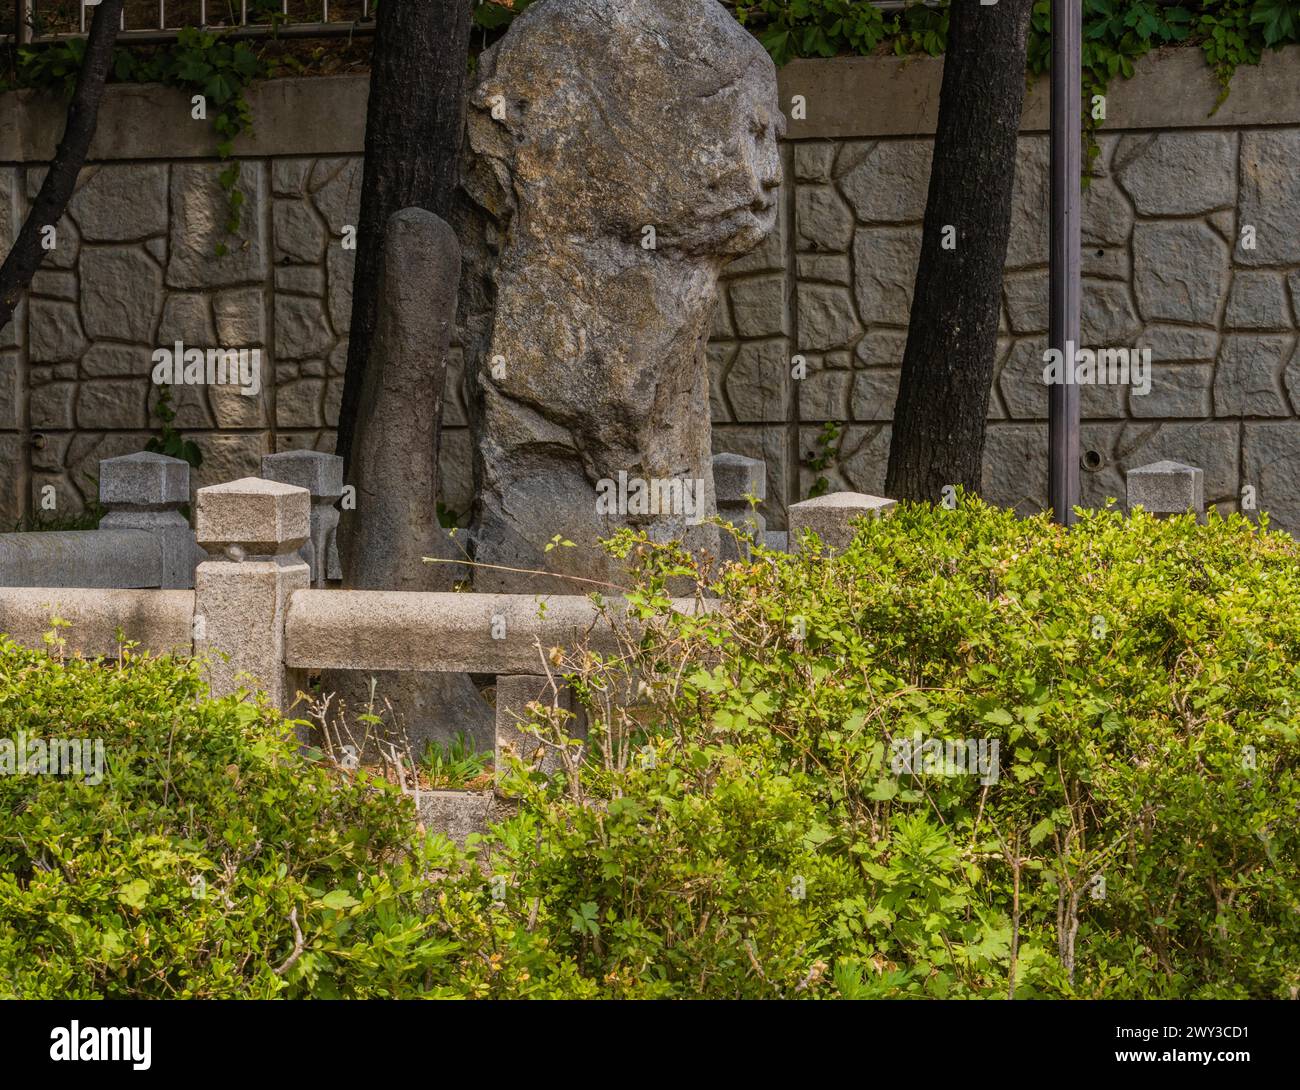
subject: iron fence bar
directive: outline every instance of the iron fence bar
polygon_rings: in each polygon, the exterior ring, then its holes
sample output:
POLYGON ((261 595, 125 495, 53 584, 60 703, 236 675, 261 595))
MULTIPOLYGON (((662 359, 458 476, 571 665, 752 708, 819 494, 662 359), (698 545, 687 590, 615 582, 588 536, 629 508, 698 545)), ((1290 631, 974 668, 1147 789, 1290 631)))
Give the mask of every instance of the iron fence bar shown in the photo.
MULTIPOLYGON (((374 36, 375 26, 359 23, 297 24, 274 29, 264 25, 237 27, 222 31, 222 37, 234 40, 253 40, 275 38, 333 38, 374 36)), ((124 31, 118 34, 118 41, 123 44, 135 43, 145 45, 170 43, 176 41, 176 28, 164 30, 154 30, 124 31)), ((81 37, 77 32, 41 36, 36 44, 61 41, 81 37)), ((7 40, 0 35, 0 42, 7 40)))
MULTIPOLYGON (((225 30, 227 34, 242 38, 297 37, 337 37, 373 33, 373 16, 370 0, 362 0, 361 18, 345 22, 330 22, 330 0, 322 0, 321 21, 280 24, 249 22, 248 0, 240 0, 238 24, 225 30)), ((0 33, 0 41, 21 44, 62 41, 85 36, 88 32, 88 9, 95 6, 91 0, 78 0, 77 30, 35 34, 33 28, 37 0, 15 0, 13 25, 7 33, 0 33)), ((167 0, 158 0, 157 24, 154 29, 127 29, 126 8, 121 15, 119 40, 150 44, 174 41, 180 26, 189 25, 208 28, 208 0, 200 0, 199 22, 169 27, 167 15, 167 0)), ((281 0, 281 15, 288 17, 288 0, 281 0)))
MULTIPOLYGON (((248 38, 269 37, 273 34, 283 37, 330 37, 373 33, 371 0, 362 0, 361 19, 345 23, 329 23, 330 0, 322 0, 322 21, 309 23, 294 23, 273 28, 273 24, 249 24, 247 0, 240 0, 240 24, 228 32, 233 36, 248 38)), ((0 35, 0 41, 16 39, 20 43, 58 41, 86 35, 86 0, 80 0, 77 31, 37 35, 32 34, 31 17, 36 0, 15 0, 15 26, 13 35, 0 35)), ((158 0, 158 18, 156 30, 127 30, 124 9, 121 24, 122 32, 119 36, 122 40, 150 44, 174 40, 178 27, 169 27, 167 20, 167 0, 158 0)), ((893 12, 914 6, 937 7, 940 0, 873 0, 874 5, 882 11, 893 12)), ((208 26, 207 0, 200 0, 200 20, 197 26, 208 26)), ((281 14, 288 17, 288 0, 281 0, 281 14)))

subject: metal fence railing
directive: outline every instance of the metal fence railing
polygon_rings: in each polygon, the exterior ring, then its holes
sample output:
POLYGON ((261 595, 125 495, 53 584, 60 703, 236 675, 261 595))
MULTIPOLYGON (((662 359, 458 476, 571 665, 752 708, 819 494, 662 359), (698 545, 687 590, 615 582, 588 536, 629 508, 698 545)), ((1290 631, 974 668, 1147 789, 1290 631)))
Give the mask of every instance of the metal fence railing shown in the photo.
MULTIPOLYGON (((234 38, 294 37, 329 37, 372 33, 374 28, 374 0, 125 0, 119 35, 120 41, 145 43, 173 41, 181 28, 194 27, 228 32, 234 38)), ((84 35, 94 14, 96 0, 0 0, 0 41, 43 42, 84 35)))
MULTIPOLYGON (((191 26, 223 31, 233 38, 326 38, 374 34, 374 10, 378 0, 124 0, 119 38, 124 43, 174 42, 179 30, 191 26)), ((52 42, 85 35, 99 0, 0 0, 0 44, 52 42)), ((869 0, 886 13, 919 4, 934 8, 938 0, 869 0)), ((731 9, 731 0, 722 0, 731 9)))
MULTIPOLYGON (((301 37, 314 38, 373 34, 376 0, 125 0, 119 38, 123 42, 153 43, 174 41, 180 28, 193 27, 224 31, 237 38, 301 37)), ((84 36, 98 0, 0 0, 0 43, 35 43, 84 36)), ((938 0, 870 0, 877 7, 890 13, 915 4, 934 6, 938 0)))

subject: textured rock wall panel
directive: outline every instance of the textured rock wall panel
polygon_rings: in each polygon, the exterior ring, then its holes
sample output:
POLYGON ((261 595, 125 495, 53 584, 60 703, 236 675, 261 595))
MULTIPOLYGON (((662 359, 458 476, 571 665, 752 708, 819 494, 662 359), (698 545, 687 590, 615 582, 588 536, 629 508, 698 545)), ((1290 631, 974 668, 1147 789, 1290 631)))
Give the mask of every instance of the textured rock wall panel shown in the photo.
MULTIPOLYGON (((238 185, 245 198, 241 230, 228 238, 216 162, 106 162, 87 168, 27 301, 0 337, 0 522, 37 510, 50 484, 65 515, 94 495, 98 459, 139 449, 156 428, 150 354, 159 346, 256 347, 262 350, 263 390, 255 399, 228 389, 177 387, 177 424, 204 449, 195 487, 256 472, 265 452, 298 448, 332 449, 348 332, 352 257, 343 240, 356 219, 361 174, 358 156, 244 159, 238 185)), ((1095 346, 1152 348, 1152 391, 1143 397, 1124 387, 1084 387, 1084 445, 1101 456, 1098 468, 1082 473, 1085 502, 1123 496, 1124 469, 1167 457, 1203 467, 1207 502, 1234 509, 1246 484, 1280 526, 1300 532, 1300 170, 1300 127, 1105 133, 1098 170, 1084 197, 1084 343, 1095 346)), ((782 148, 785 179, 778 229, 760 249, 727 267, 709 347, 714 447, 767 460, 769 526, 784 527, 784 509, 824 473, 833 487, 881 492, 926 194, 930 141, 906 138, 787 141, 782 148), (840 423, 828 470, 812 470, 822 423, 840 423), (796 356, 804 357, 807 378, 790 378, 796 356)), ((1046 500, 1046 394, 1040 380, 1046 326, 1047 138, 1025 134, 1021 142, 986 459, 985 492, 996 502, 1038 511, 1046 500)), ((469 510, 471 460, 459 357, 452 353, 443 442, 443 501, 456 511, 469 510)), ((39 167, 0 164, 0 244, 7 245, 43 175, 39 167)))
MULTIPOLYGON (((1106 134, 1083 204, 1083 346, 1152 349, 1151 391, 1143 397, 1127 386, 1083 386, 1084 448, 1101 456, 1083 475, 1083 501, 1095 505, 1123 495, 1125 469, 1167 457, 1203 467, 1207 502, 1235 510, 1248 484, 1279 525, 1300 531, 1300 355, 1297 350, 1300 284, 1300 129, 1106 134)), ((833 488, 881 491, 926 195, 930 141, 907 139, 803 142, 795 145, 792 324, 795 350, 807 358, 810 375, 797 386, 801 462, 824 452, 817 439, 824 421, 843 423, 827 475, 833 488)), ((1046 136, 1022 135, 985 465, 985 492, 994 502, 1036 512, 1046 504, 1046 388, 1041 381, 1047 324, 1048 142, 1046 136)), ((803 464, 798 487, 806 492, 819 473, 803 464)))

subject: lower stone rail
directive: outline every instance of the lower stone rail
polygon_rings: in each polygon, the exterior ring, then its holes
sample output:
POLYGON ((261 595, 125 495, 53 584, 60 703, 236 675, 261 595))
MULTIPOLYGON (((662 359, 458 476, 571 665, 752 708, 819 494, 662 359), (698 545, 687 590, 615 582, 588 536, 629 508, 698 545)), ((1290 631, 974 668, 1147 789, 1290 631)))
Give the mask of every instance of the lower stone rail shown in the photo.
POLYGON ((54 619, 68 622, 67 627, 57 626, 57 635, 65 641, 65 650, 91 657, 115 656, 119 650, 118 632, 127 640, 137 642, 141 649, 156 654, 175 653, 189 655, 192 650, 192 625, 196 595, 191 590, 138 590, 36 587, 32 588, 0 588, 0 631, 26 647, 42 648, 45 634, 55 628, 54 619))
MULTIPOLYGON (((618 650, 615 628, 626 620, 626 603, 611 599, 604 613, 586 596, 322 590, 298 590, 289 599, 285 628, 285 665, 294 670, 390 670, 498 674, 541 674, 545 668, 538 647, 571 646, 584 638, 591 649, 608 654, 618 650)), ((693 613, 699 603, 686 598, 673 601, 674 610, 693 613)), ((634 622, 627 627, 634 637, 638 630, 634 622)))

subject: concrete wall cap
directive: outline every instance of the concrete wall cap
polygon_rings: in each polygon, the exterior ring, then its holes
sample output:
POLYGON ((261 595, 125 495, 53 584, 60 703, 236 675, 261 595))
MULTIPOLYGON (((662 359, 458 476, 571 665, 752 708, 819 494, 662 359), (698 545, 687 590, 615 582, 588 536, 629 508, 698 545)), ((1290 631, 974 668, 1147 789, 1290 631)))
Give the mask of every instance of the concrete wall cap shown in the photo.
POLYGON ((1158 474, 1164 475, 1201 472, 1200 468, 1169 460, 1162 460, 1128 470, 1129 475, 1158 474))
POLYGON ((1199 514, 1204 511, 1204 470, 1167 459, 1129 470, 1126 475, 1126 499, 1129 510, 1139 506, 1151 514, 1173 514, 1193 511, 1199 514))
POLYGON ((795 547, 803 531, 812 531, 831 552, 841 551, 850 545, 856 533, 856 524, 859 519, 887 517, 897 505, 894 500, 857 492, 845 491, 832 493, 790 505, 787 511, 790 548, 795 547))
POLYGON ((894 500, 867 494, 849 491, 841 491, 806 500, 790 505, 790 510, 839 509, 859 509, 865 511, 884 511, 892 508, 897 504, 894 500))

